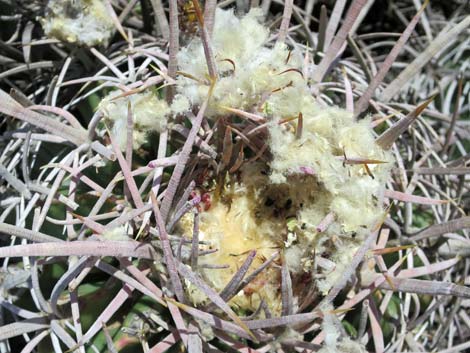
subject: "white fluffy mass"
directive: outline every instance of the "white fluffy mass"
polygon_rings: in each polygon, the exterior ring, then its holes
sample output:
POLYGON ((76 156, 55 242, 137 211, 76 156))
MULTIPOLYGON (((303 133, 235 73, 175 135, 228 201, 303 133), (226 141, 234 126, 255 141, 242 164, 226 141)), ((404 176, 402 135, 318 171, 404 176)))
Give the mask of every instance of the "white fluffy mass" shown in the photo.
MULTIPOLYGON (((240 19, 235 16, 232 9, 226 11, 217 9, 212 42, 219 77, 215 84, 207 115, 212 118, 225 113, 224 107, 246 109, 261 108, 265 96, 273 91, 303 80, 298 72, 286 70, 300 66, 300 57, 289 52, 286 45, 277 45, 273 48, 269 48, 264 45, 268 38, 269 30, 259 22, 262 17, 262 11, 258 9, 251 10, 246 16, 240 19)), ((181 77, 178 81, 178 90, 191 100, 191 104, 200 105, 207 97, 209 90, 208 80, 209 76, 203 48, 200 39, 195 39, 186 47, 181 50, 178 55, 178 63, 182 72, 190 75, 194 78, 181 77)))
POLYGON ((120 97, 120 91, 114 91, 102 100, 99 107, 103 114, 106 122, 111 125, 113 134, 116 138, 121 149, 125 150, 127 139, 128 104, 130 103, 132 112, 133 122, 133 148, 137 149, 146 142, 147 138, 149 132, 161 132, 167 127, 169 119, 172 115, 176 115, 189 110, 189 102, 184 96, 176 95, 170 107, 165 100, 159 98, 156 94, 149 91, 143 93, 139 93, 124 97, 120 97))
POLYGON ((97 45, 106 45, 114 32, 114 24, 102 0, 50 0, 47 5, 46 15, 42 20, 43 29, 47 36, 56 38, 62 41, 91 47, 97 45))

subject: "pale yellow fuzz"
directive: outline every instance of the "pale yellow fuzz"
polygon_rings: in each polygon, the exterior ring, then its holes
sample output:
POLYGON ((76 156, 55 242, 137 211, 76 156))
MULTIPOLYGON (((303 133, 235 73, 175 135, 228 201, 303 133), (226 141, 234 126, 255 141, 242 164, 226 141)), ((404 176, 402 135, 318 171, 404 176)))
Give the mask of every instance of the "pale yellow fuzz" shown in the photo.
MULTIPOLYGON (((164 100, 158 98, 155 94, 148 92, 135 94, 125 97, 116 98, 121 92, 115 91, 110 94, 101 101, 99 108, 103 113, 106 122, 111 124, 113 133, 122 151, 126 148, 127 134, 128 104, 131 104, 133 120, 133 148, 136 149, 146 142, 147 134, 152 131, 161 132, 167 127, 169 115, 173 111, 164 100)), ((185 111, 184 102, 176 105, 178 112, 185 111)))
MULTIPOLYGON (((329 200, 327 206, 324 210, 324 215, 331 211, 335 214, 336 220, 345 232, 356 232, 361 228, 368 229, 382 217, 382 208, 377 202, 387 180, 391 166, 391 155, 380 148, 375 142, 370 122, 366 119, 360 122, 354 121, 352 115, 344 110, 335 108, 329 108, 316 111, 312 109, 301 111, 303 105, 299 105, 297 114, 303 113, 303 126, 301 138, 295 136, 296 123, 280 125, 275 121, 269 126, 270 136, 269 143, 273 158, 270 164, 272 170, 271 181, 275 183, 285 183, 289 175, 300 174, 306 169, 315 174, 329 200), (345 159, 351 159, 358 158, 383 161, 378 164, 367 164, 371 175, 369 175, 364 164, 345 164, 345 159)), ((313 98, 308 94, 299 100, 312 100, 311 104, 306 106, 314 106, 313 98)), ((279 112, 281 118, 285 117, 279 112)))
POLYGON ((119 226, 112 229, 105 231, 101 236, 104 240, 117 241, 123 241, 130 240, 130 239, 124 226, 119 226))
POLYGON ((182 114, 190 110, 190 102, 185 96, 178 94, 173 98, 173 100, 170 107, 173 114, 182 114))
MULTIPOLYGON (((299 73, 286 71, 300 65, 300 57, 294 53, 290 54, 286 45, 277 45, 273 48, 268 48, 264 46, 268 38, 268 29, 257 21, 262 17, 261 9, 254 9, 241 19, 236 18, 232 10, 225 11, 218 9, 216 13, 212 44, 219 76, 215 84, 206 116, 213 117, 225 113, 224 107, 229 107, 241 109, 251 109, 262 102, 265 94, 303 80, 299 73)), ((198 80, 182 76, 178 79, 178 91, 189 99, 193 105, 200 105, 207 97, 209 90, 208 70, 202 44, 200 39, 194 39, 189 45, 181 50, 178 55, 178 63, 182 72, 190 75, 198 80)))
MULTIPOLYGON (((282 222, 273 222, 273 219, 257 216, 256 201, 252 193, 242 186, 238 186, 236 191, 230 195, 231 202, 227 203, 220 201, 213 203, 209 210, 201 213, 200 217, 199 240, 210 242, 211 246, 201 249, 219 249, 213 254, 199 257, 199 265, 229 265, 227 269, 200 269, 199 271, 215 290, 221 291, 227 284, 246 259, 251 250, 256 250, 256 257, 251 266, 250 272, 259 266, 280 248, 276 241, 283 228, 282 222)), ((230 303, 235 306, 243 309, 256 310, 262 298, 266 300, 271 310, 276 313, 280 312, 280 302, 278 298, 279 276, 279 270, 269 269, 259 276, 246 288, 235 296, 230 303)), ((191 234, 192 226, 192 217, 188 213, 180 223, 180 231, 191 234)), ((194 304, 199 304, 207 298, 192 288, 193 293, 192 298, 194 304)))
MULTIPOLYGON (((302 73, 302 61, 295 51, 290 53, 286 45, 267 46, 268 29, 258 22, 259 10, 254 10, 240 20, 230 11, 217 10, 212 43, 219 76, 215 84, 206 114, 207 118, 214 119, 229 115, 225 107, 240 109, 263 116, 267 121, 267 141, 270 158, 267 163, 253 163, 244 165, 240 177, 216 188, 223 189, 221 199, 200 215, 200 237, 219 249, 217 253, 200 258, 200 263, 208 265, 229 265, 228 269, 200 269, 200 273, 218 292, 223 289, 251 250, 257 250, 259 256, 269 257, 275 247, 281 251, 282 259, 257 278, 253 287, 255 294, 249 289, 246 293, 241 292, 231 301, 231 305, 247 310, 256 310, 262 296, 272 312, 280 313, 280 281, 279 268, 283 260, 289 269, 293 283, 294 296, 302 292, 305 280, 313 282, 320 293, 326 294, 342 276, 363 240, 383 217, 382 196, 392 165, 392 155, 376 145, 369 118, 357 122, 351 113, 339 108, 325 108, 317 104, 302 73), (325 259, 323 266, 316 264, 315 255, 325 259), (302 118, 302 129, 298 126, 302 118)), ((195 39, 178 53, 179 68, 183 73, 178 80, 177 91, 190 101, 191 105, 201 105, 207 98, 210 80, 201 39, 195 39)), ((187 235, 192 233, 192 218, 185 215, 179 231, 187 235)), ((189 284, 187 289, 193 301, 198 304, 207 298, 189 284)), ((337 347, 347 347, 349 343, 342 341, 337 347)), ((262 262, 257 258, 252 269, 262 262)))
POLYGON ((41 20, 44 31, 47 36, 56 38, 65 42, 88 46, 102 45, 106 45, 114 32, 114 24, 102 0, 49 0, 47 7, 47 15, 41 20))
POLYGON ((329 305, 322 308, 323 315, 323 319, 322 326, 324 334, 324 344, 322 348, 317 352, 324 353, 366 353, 367 351, 364 346, 356 342, 349 339, 349 337, 341 337, 340 330, 336 325, 341 325, 340 319, 335 319, 332 306, 329 305))

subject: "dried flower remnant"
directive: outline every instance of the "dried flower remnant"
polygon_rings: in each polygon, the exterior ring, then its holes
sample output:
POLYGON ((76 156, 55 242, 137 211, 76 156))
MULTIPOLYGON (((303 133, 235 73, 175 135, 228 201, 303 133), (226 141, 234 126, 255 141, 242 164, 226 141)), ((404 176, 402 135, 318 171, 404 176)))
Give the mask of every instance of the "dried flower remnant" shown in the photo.
MULTIPOLYGON (((342 109, 317 105, 301 72, 301 60, 283 44, 277 44, 271 48, 265 46, 269 30, 257 21, 258 13, 255 9, 240 20, 230 11, 217 10, 213 44, 218 64, 219 77, 213 89, 207 116, 213 120, 227 115, 227 107, 255 113, 267 120, 268 162, 247 163, 236 178, 229 177, 222 186, 209 182, 205 187, 212 191, 213 206, 200 213, 199 238, 210 243, 218 251, 201 259, 199 271, 216 290, 221 291, 228 283, 251 250, 257 250, 257 258, 251 266, 252 271, 276 251, 281 251, 282 256, 256 278, 252 285, 239 292, 230 302, 233 306, 254 312, 263 299, 272 313, 280 314, 282 308, 280 267, 282 258, 286 263, 292 278, 294 293, 294 306, 298 305, 305 284, 314 285, 325 295, 347 267, 354 253, 364 238, 384 214, 380 200, 390 173, 392 156, 376 144, 369 118, 355 121, 353 114, 342 109), (328 264, 316 265, 315 256, 328 258, 328 264), (226 264, 226 268, 213 268, 226 264)), ((199 105, 207 96, 210 87, 204 83, 208 75, 202 44, 198 38, 178 53, 180 68, 183 74, 178 81, 178 91, 189 99, 193 105, 199 105)), ((186 215, 180 224, 180 232, 191 235, 192 216, 186 215)), ((196 305, 206 300, 201 293, 189 287, 188 292, 196 305)))
POLYGON ((114 25, 112 19, 108 13, 103 1, 99 0, 50 0, 47 6, 46 15, 42 20, 42 26, 47 36, 56 38, 62 41, 87 46, 106 45, 114 33, 114 25))

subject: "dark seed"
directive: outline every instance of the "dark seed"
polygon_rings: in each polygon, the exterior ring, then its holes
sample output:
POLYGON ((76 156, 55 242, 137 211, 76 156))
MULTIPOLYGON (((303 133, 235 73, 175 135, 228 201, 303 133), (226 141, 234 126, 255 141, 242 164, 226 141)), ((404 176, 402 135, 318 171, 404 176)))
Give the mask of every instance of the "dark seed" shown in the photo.
POLYGON ((267 207, 269 207, 273 205, 274 204, 274 200, 269 197, 268 197, 265 202, 264 205, 267 207))
POLYGON ((284 207, 286 209, 290 209, 292 206, 292 200, 290 199, 288 199, 285 204, 284 207))

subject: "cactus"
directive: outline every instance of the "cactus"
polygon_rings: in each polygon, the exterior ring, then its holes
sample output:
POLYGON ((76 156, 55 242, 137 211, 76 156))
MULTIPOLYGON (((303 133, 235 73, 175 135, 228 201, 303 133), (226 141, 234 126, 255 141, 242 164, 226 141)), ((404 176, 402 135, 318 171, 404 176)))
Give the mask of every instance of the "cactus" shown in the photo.
POLYGON ((414 1, 390 1, 381 21, 369 17, 377 11, 373 0, 336 1, 332 8, 308 0, 303 7, 291 1, 237 1, 235 5, 210 0, 172 1, 50 0, 43 10, 39 0, 14 6, 7 1, 0 3, 5 12, 0 18, 5 27, 0 48, 0 113, 3 117, 0 162, 0 259, 0 351, 57 352, 270 351, 274 352, 463 351, 470 346, 465 338, 465 298, 470 298, 470 289, 466 286, 469 218, 465 200, 468 157, 468 108, 465 53, 470 18, 456 0, 451 5, 414 1), (401 29, 398 34, 386 32, 391 25, 401 29))

